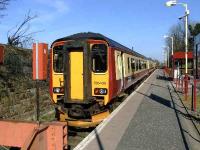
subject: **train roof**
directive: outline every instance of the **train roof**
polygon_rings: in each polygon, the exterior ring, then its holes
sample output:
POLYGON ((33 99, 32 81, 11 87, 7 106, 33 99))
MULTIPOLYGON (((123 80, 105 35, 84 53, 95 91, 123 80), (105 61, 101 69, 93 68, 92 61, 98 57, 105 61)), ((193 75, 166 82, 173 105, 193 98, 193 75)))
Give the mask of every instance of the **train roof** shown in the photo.
POLYGON ((137 56, 142 58, 146 59, 146 57, 140 54, 139 53, 128 48, 113 40, 103 35, 98 33, 86 32, 84 33, 79 33, 75 34, 65 37, 55 40, 53 43, 61 41, 72 40, 85 40, 89 39, 98 40, 103 40, 107 42, 109 46, 116 48, 118 48, 125 51, 132 53, 137 56))

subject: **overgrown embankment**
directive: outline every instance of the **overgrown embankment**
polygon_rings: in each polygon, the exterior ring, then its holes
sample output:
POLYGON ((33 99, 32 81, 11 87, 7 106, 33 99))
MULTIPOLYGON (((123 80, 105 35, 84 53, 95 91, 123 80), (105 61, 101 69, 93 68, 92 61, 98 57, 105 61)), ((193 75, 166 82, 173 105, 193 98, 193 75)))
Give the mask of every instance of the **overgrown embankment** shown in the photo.
MULTIPOLYGON (((27 49, 16 48, 5 45, 5 60, 3 65, 0 65, 0 118, 12 119, 27 120, 32 120, 35 116, 35 102, 36 94, 35 83, 32 79, 32 55, 31 50, 27 49)), ((40 84, 40 93, 39 91, 40 99, 40 103, 41 115, 53 111, 53 107, 51 103, 49 94, 48 89, 48 82, 43 80, 40 84)))

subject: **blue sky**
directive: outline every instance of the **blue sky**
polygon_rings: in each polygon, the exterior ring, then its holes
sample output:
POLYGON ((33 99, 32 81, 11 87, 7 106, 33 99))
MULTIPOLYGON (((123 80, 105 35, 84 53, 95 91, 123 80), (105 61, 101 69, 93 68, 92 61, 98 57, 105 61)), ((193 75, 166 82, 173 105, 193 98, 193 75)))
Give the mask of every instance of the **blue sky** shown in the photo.
MULTIPOLYGON (((179 22, 177 18, 184 14, 184 8, 180 5, 170 8, 165 7, 166 0, 13 0, 8 7, 8 10, 4 12, 7 14, 4 18, 0 20, 0 43, 6 43, 7 31, 23 20, 24 16, 28 10, 31 10, 32 14, 37 14, 38 18, 33 21, 31 29, 32 31, 43 30, 43 31, 34 36, 36 40, 42 42, 46 42, 50 44, 56 39, 79 32, 88 32, 88 31, 101 33, 122 44, 130 48, 133 46, 136 51, 144 55, 161 60, 163 59, 163 48, 164 42, 163 35, 168 33, 169 28, 173 25, 179 22)), ((179 2, 184 2, 188 3, 191 15, 190 16, 190 20, 196 21, 200 21, 200 13, 199 8, 200 4, 200 0, 179 0, 179 2)))

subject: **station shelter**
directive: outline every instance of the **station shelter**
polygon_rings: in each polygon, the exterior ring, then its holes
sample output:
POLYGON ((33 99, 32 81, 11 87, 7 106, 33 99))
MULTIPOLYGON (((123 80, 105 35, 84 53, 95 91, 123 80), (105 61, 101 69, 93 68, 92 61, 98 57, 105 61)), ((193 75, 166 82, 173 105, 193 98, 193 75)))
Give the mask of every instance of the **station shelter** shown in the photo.
MULTIPOLYGON (((181 75, 185 74, 185 52, 180 52, 181 51, 177 52, 174 52, 173 59, 173 63, 174 63, 173 67, 174 71, 174 78, 177 78, 177 75, 181 75)), ((194 52, 190 51, 188 53, 188 75, 193 75, 193 53, 194 52)))

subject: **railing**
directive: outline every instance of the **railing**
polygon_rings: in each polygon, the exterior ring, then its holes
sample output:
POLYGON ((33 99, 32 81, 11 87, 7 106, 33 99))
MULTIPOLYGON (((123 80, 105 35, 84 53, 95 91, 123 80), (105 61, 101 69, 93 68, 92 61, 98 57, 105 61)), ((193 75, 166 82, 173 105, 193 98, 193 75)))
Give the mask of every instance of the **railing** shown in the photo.
MULTIPOLYGON (((200 113, 200 79, 195 79, 194 77, 187 74, 185 75, 180 75, 176 77, 178 78, 172 78, 176 88, 176 92, 177 91, 181 93, 182 93, 181 96, 184 101, 183 102, 187 105, 185 106, 195 112, 200 113)), ((164 72, 168 77, 172 77, 172 70, 170 68, 164 67, 164 72)))
POLYGON ((199 112, 200 114, 200 80, 198 79, 196 79, 192 76, 183 75, 179 76, 180 77, 174 79, 175 84, 176 88, 177 91, 182 93, 183 95, 184 103, 188 104, 187 108, 188 107, 190 107, 192 111, 197 112, 199 112))

